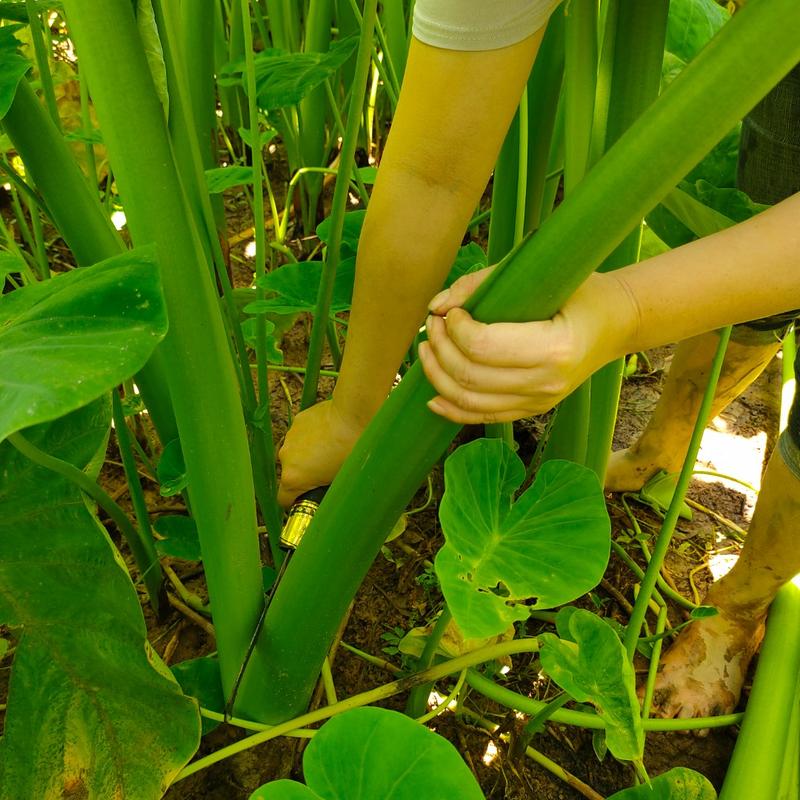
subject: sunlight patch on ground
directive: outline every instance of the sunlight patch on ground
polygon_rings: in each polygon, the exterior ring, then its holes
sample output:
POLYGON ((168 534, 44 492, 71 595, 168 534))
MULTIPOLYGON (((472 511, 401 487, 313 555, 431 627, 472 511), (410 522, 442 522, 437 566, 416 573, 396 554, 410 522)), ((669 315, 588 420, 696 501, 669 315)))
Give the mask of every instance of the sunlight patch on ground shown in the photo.
POLYGON ((713 553, 710 557, 708 563, 708 568, 715 581, 727 574, 732 569, 739 557, 737 553, 713 553))
POLYGON ((244 251, 244 255, 248 258, 254 258, 256 254, 256 241, 251 241, 246 244, 244 251))
POLYGON ((488 766, 494 761, 497 756, 498 751, 496 746, 492 740, 489 740, 485 751, 482 758, 484 764, 488 766))
POLYGON ((120 210, 115 210, 111 215, 111 221, 114 226, 118 231, 122 230, 125 226, 127 221, 124 211, 120 210))

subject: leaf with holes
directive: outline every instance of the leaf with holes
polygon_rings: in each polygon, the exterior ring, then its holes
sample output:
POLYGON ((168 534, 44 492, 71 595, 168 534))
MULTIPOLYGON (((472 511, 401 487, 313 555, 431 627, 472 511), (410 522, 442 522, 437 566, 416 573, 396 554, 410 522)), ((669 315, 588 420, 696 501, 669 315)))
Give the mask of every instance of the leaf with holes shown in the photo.
POLYGON ((349 711, 328 721, 309 743, 303 758, 303 770, 307 786, 290 781, 279 781, 262 786, 251 795, 250 800, 303 800, 317 798, 328 800, 450 800, 483 800, 483 795, 471 772, 456 750, 447 740, 400 713, 380 708, 366 707, 349 711))
POLYGON ((533 485, 514 502, 513 496, 524 480, 525 467, 509 446, 497 439, 482 439, 457 449, 445 464, 445 492, 439 512, 446 543, 437 555, 435 564, 445 598, 465 638, 479 638, 498 635, 516 620, 525 620, 532 608, 547 608, 567 603, 595 587, 602 577, 610 552, 610 524, 601 487, 594 471, 567 461, 548 461, 542 466, 533 485))
POLYGON ((711 783, 702 775, 690 769, 683 767, 677 767, 652 779, 649 785, 644 784, 623 790, 610 796, 607 800, 717 800, 717 794, 711 783))
POLYGON ((644 744, 644 737, 635 685, 635 675, 625 650, 616 633, 604 620, 585 610, 570 607, 559 611, 556 621, 560 638, 553 634, 540 634, 540 658, 544 671, 563 689, 577 701, 592 703, 606 723, 606 742, 611 753, 617 758, 627 760, 641 760, 644 744))

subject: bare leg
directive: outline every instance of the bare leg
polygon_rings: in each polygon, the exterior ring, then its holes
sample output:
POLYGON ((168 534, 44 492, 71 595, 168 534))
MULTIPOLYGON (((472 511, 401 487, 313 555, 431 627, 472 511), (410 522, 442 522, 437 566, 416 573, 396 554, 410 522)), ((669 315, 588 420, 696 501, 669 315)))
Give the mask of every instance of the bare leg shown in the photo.
POLYGON ((653 713, 665 717, 692 717, 730 713, 738 702, 749 663, 762 638, 767 609, 781 586, 800 572, 800 550, 797 539, 800 522, 800 483, 776 449, 767 468, 762 489, 742 554, 733 569, 711 587, 705 602, 718 608, 718 616, 696 621, 683 630, 662 660, 654 694, 653 713))
MULTIPOLYGON (((706 386, 710 366, 719 341, 718 336, 712 332, 681 342, 678 346, 658 404, 643 433, 631 447, 613 453, 610 457, 605 482, 607 491, 638 491, 651 476, 660 469, 675 473, 681 468, 706 386)), ((730 342, 714 400, 712 417, 718 414, 756 379, 779 349, 780 343, 776 340, 765 343, 759 339, 754 343, 730 342)))

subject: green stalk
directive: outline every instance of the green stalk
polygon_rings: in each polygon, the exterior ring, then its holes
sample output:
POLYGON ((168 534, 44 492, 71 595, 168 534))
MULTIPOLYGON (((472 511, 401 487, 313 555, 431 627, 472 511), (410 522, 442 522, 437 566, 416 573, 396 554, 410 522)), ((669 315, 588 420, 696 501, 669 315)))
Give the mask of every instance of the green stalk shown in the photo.
MULTIPOLYGON (((156 243, 171 327, 161 347, 169 378, 169 387, 176 416, 212 604, 224 692, 229 693, 245 655, 263 603, 263 597, 252 478, 245 429, 232 361, 207 263, 184 198, 160 104, 128 0, 110 0, 100 5, 88 0, 67 0, 65 4, 71 31, 87 75, 126 210, 132 238, 136 244, 156 243), (128 124, 133 113, 138 125, 128 124)), ((261 716, 261 687, 246 679, 240 687, 238 708, 250 716, 261 716)), ((258 664, 265 656, 257 649, 253 659, 258 664)))
MULTIPOLYGON (((260 313, 256 318, 256 350, 258 397, 260 402, 256 412, 264 446, 264 458, 261 464, 268 494, 268 508, 261 507, 266 521, 274 566, 279 566, 283 558, 280 543, 281 518, 277 505, 277 477, 275 467, 275 450, 272 429, 266 348, 266 317, 260 313)), ((248 107, 251 141, 255 146, 252 150, 253 185, 254 197, 253 205, 256 249, 256 280, 263 278, 266 272, 265 263, 266 255, 265 220, 262 163, 261 152, 257 143, 261 140, 256 88, 254 55, 249 7, 249 0, 241 0, 245 52, 248 107)), ((265 295, 264 288, 256 288, 256 300, 263 300, 265 295)), ((246 362, 246 350, 242 350, 240 358, 246 362)))
POLYGON ((394 74, 395 86, 399 88, 402 83, 407 59, 408 37, 406 26, 403 0, 385 0, 382 4, 382 27, 385 34, 384 53, 390 72, 394 74))
POLYGON ((43 21, 40 17, 34 0, 25 0, 30 27, 31 38, 33 43, 39 76, 46 104, 52 120, 54 124, 61 133, 62 129, 58 111, 53 81, 50 71, 48 48, 45 43, 43 33, 43 21))
POLYGON ((777 798, 790 723, 797 703, 797 683, 800 672, 800 589, 791 581, 781 589, 770 608, 766 634, 759 657, 757 670, 742 726, 720 795, 720 800, 771 800, 777 798))
POLYGON ((364 9, 354 81, 350 99, 345 134, 342 144, 339 167, 332 201, 331 222, 331 236, 327 250, 327 258, 320 285, 306 364, 307 370, 301 401, 301 408, 307 408, 316 402, 319 373, 336 271, 339 262, 343 227, 348 198, 349 178, 352 170, 369 70, 371 45, 377 10, 377 0, 366 0, 364 9))
MULTIPOLYGON (((326 149, 325 144, 326 134, 327 98, 325 85, 316 88, 300 102, 299 113, 300 123, 300 149, 303 165, 307 167, 325 166, 326 149)), ((333 12, 333 0, 311 0, 305 26, 304 52, 325 52, 329 50, 331 38, 331 24, 333 12)), ((304 178, 303 184, 306 195, 308 219, 304 221, 304 233, 309 234, 314 230, 322 185, 322 176, 312 172, 304 178)))
MULTIPOLYGON (((124 251, 124 244, 102 207, 96 191, 92 191, 74 160, 65 141, 43 108, 28 82, 24 80, 19 83, 14 99, 3 121, 4 128, 39 191, 46 200, 51 218, 69 246, 79 266, 88 266, 114 256, 124 251)), ((135 378, 162 442, 167 442, 179 437, 168 391, 165 369, 158 350, 135 378)))
MULTIPOLYGON (((600 132, 604 132, 604 148, 609 149, 658 96, 668 14, 669 0, 655 0, 649 3, 621 3, 608 13, 614 25, 612 34, 608 26, 600 68, 600 92, 606 91, 608 61, 611 69, 607 117, 598 121, 600 132)), ((602 484, 611 447, 624 365, 622 358, 605 366, 591 378, 591 404, 589 422, 590 437, 587 444, 586 465, 595 471, 602 484)), ((629 235, 605 261, 599 270, 609 271, 638 261, 641 235, 641 219, 629 235)), ((600 103, 605 103, 605 98, 601 95, 600 103)))
POLYGON ((630 660, 634 656, 643 621, 665 557, 680 514, 681 506, 692 475, 694 466, 704 430, 708 421, 731 330, 729 326, 721 331, 719 344, 710 369, 708 381, 687 452, 677 483, 674 494, 664 520, 645 574, 625 633, 624 644, 630 660))
MULTIPOLYGON (((429 668, 433 662, 436 652, 449 623, 452 619, 452 613, 446 603, 445 604, 431 632, 427 638, 421 655, 417 662, 417 670, 423 671, 429 668)), ((427 683, 416 687, 410 692, 405 711, 407 715, 413 718, 421 717, 425 713, 427 701, 431 691, 433 684, 427 683)))
POLYGON ((784 337, 782 345, 782 386, 779 430, 782 434, 788 423, 789 412, 796 389, 796 381, 794 373, 794 363, 797 356, 796 333, 794 327, 784 337))
MULTIPOLYGON (((597 25, 598 5, 596 0, 574 0, 567 6, 565 28, 564 106, 565 120, 564 185, 564 193, 567 197, 583 179, 590 166, 589 160, 597 71, 597 25)), ((583 464, 585 460, 589 426, 591 391, 590 381, 586 381, 559 404, 549 438, 543 454, 543 460, 564 459, 583 464)))
POLYGON ((113 499, 93 480, 84 472, 70 463, 52 456, 38 448, 30 442, 18 431, 7 436, 7 441, 32 462, 58 474, 77 486, 104 510, 118 527, 133 555, 147 590, 150 602, 157 616, 162 601, 163 581, 160 566, 152 537, 145 536, 143 530, 136 530, 125 513, 113 499))
POLYGON ((779 785, 779 791, 777 800, 797 800, 800 793, 800 682, 794 700, 792 715, 786 738, 786 750, 784 756, 779 785))
MULTIPOLYGON (((533 716, 547 710, 548 703, 517 693, 497 684, 474 669, 469 669, 467 673, 467 683, 480 694, 504 706, 533 716)), ((745 715, 739 713, 715 717, 678 719, 668 719, 650 718, 643 720, 644 731, 684 731, 726 727, 740 723, 745 715)), ((606 726, 605 719, 595 714, 562 708, 554 711, 548 718, 558 724, 569 725, 594 730, 603 730, 606 726)))
MULTIPOLYGON (((748 3, 671 85, 661 98, 629 129, 545 224, 498 267, 465 306, 481 322, 549 319, 644 215, 800 58, 800 43, 793 32, 800 23, 800 6, 793 0, 748 3), (733 84, 728 77, 739 68, 742 51, 750 57, 749 82, 733 84)), ((406 504, 460 428, 430 412, 425 403, 435 395, 418 365, 412 367, 357 443, 318 510, 270 605, 262 638, 271 655, 266 678, 269 720, 286 719, 305 706, 332 638, 365 573, 406 504)))
MULTIPOLYGON (((90 112, 90 102, 87 83, 82 70, 79 66, 78 72, 81 112, 82 127, 87 134, 92 130, 92 122, 90 112)), ((96 191, 98 182, 97 166, 94 146, 91 141, 87 140, 84 145, 86 155, 88 176, 90 184, 93 190, 96 191)))

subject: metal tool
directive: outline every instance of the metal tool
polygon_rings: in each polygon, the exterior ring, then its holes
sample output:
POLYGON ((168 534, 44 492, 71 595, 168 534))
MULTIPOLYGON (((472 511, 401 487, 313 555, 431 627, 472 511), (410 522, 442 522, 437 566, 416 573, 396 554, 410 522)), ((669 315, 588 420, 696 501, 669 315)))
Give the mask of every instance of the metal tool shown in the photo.
POLYGON ((276 576, 269 590, 265 595, 263 607, 232 689, 231 694, 224 711, 226 719, 231 718, 234 704, 240 685, 264 624, 267 611, 277 588, 285 573, 294 552, 299 545, 329 486, 323 486, 311 490, 298 497, 291 507, 280 535, 280 545, 287 551, 276 576))

